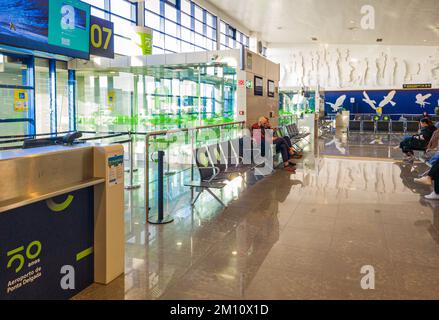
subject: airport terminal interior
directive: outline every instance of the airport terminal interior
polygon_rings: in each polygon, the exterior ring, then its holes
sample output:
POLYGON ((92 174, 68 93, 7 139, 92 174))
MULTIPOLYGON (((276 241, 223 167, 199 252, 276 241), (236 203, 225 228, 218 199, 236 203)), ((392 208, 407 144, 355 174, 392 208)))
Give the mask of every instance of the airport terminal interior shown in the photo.
POLYGON ((0 300, 32 299, 117 300, 439 300, 439 103, 439 1, 435 0, 278 0, 0 0, 0 257, 0 300))

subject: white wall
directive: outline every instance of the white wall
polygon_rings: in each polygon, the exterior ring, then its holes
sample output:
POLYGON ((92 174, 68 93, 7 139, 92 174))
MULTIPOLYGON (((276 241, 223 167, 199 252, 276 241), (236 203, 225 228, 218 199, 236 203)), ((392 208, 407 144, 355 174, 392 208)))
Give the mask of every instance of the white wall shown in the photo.
POLYGON ((439 87, 439 47, 425 46, 339 45, 299 45, 288 47, 270 45, 267 55, 270 60, 281 64, 281 79, 280 88, 290 87, 313 86, 319 85, 326 90, 355 89, 377 89, 400 88, 407 83, 432 83, 434 87, 439 87))

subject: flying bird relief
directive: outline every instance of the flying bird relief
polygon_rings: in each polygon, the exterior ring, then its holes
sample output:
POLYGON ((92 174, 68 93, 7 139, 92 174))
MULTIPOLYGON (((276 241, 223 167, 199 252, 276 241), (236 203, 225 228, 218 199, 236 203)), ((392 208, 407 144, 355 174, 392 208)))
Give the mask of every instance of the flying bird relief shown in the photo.
POLYGON ((376 100, 372 100, 369 96, 365 90, 363 93, 364 99, 362 100, 366 103, 374 110, 376 111, 378 115, 382 115, 382 111, 384 107, 385 107, 389 104, 393 106, 397 105, 396 104, 393 100, 396 94, 396 90, 392 90, 387 96, 384 96, 384 99, 377 105, 377 104, 376 100))
POLYGON ((345 101, 347 96, 346 95, 342 95, 337 99, 335 103, 331 103, 329 102, 325 103, 328 104, 333 110, 333 112, 337 113, 339 110, 343 108, 343 105, 345 101))
POLYGON ((431 94, 427 94, 425 95, 419 94, 417 95, 416 96, 416 104, 420 105, 424 109, 427 104, 429 105, 430 103, 426 101, 433 95, 431 94))

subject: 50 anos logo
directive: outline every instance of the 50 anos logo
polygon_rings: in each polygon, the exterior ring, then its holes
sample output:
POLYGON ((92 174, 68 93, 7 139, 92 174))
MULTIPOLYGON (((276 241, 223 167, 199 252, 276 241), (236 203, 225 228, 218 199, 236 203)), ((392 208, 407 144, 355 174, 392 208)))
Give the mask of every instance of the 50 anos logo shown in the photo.
POLYGON ((25 246, 21 246, 11 251, 7 252, 7 256, 10 257, 6 267, 9 269, 15 265, 15 272, 17 273, 21 271, 25 263, 26 259, 30 261, 34 260, 38 258, 42 250, 42 246, 41 242, 37 241, 33 241, 25 248, 25 246))

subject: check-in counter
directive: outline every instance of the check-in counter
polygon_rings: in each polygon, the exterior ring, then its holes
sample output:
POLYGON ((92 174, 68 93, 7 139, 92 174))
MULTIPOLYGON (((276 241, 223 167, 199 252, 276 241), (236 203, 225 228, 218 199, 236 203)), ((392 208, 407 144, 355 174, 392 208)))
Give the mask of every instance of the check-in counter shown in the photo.
POLYGON ((75 295, 94 282, 107 284, 124 273, 124 184, 123 147, 119 145, 105 146, 77 145, 72 147, 56 146, 0 152, 0 175, 2 180, 0 184, 0 299, 67 299, 75 295))

